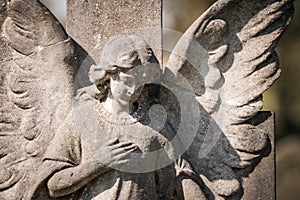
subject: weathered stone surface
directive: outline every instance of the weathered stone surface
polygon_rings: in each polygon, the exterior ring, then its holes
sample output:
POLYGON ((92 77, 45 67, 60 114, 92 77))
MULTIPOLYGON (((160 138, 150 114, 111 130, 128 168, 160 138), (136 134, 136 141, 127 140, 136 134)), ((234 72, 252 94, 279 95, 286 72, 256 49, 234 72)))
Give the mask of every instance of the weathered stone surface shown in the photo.
MULTIPOLYGON (((204 192, 207 198, 216 198, 231 197, 235 199, 242 199, 249 186, 242 181, 244 177, 251 176, 251 172, 259 163, 269 145, 268 133, 255 124, 250 123, 252 119, 263 108, 262 93, 269 88, 280 75, 279 65, 274 46, 290 21, 293 14, 292 1, 232 1, 222 0, 217 2, 213 6, 194 22, 178 42, 170 57, 167 67, 171 74, 181 74, 187 81, 179 82, 170 80, 174 85, 180 85, 186 88, 193 87, 197 101, 200 103, 200 123, 199 131, 202 135, 195 139, 187 152, 190 156, 190 160, 195 170, 201 177, 204 183, 209 189, 204 192)), ((270 189, 269 194, 274 198, 274 190, 270 189)), ((173 119, 175 125, 181 122, 177 119, 173 119)), ((271 169, 268 176, 275 172, 271 169)), ((256 192, 262 195, 262 189, 256 192)), ((251 194, 255 190, 250 187, 251 194)), ((165 79, 172 77, 167 74, 165 79)), ((248 196, 244 199, 253 199, 248 196)), ((257 175, 263 177, 266 175, 257 175)))
POLYGON ((73 46, 71 42, 63 29, 47 9, 37 1, 27 0, 2 1, 0 3, 0 23, 1 29, 0 52, 0 161, 0 199, 6 200, 25 199, 31 199, 32 195, 36 188, 46 177, 37 175, 44 172, 47 174, 47 169, 42 163, 43 155, 52 138, 56 134, 57 129, 64 120, 71 108, 71 100, 73 93, 73 68, 75 64, 73 61, 73 46))
POLYGON ((120 34, 129 33, 141 36, 153 49, 160 61, 161 59, 161 35, 162 21, 161 17, 162 9, 162 0, 116 0, 110 1, 88 0, 67 0, 67 31, 70 36, 84 48, 90 55, 96 47, 106 41, 111 37, 120 34))
POLYGON ((274 126, 275 118, 274 113, 268 112, 260 112, 256 118, 251 122, 257 125, 268 133, 268 135, 270 142, 268 147, 265 152, 265 156, 248 177, 244 178, 243 187, 244 185, 244 194, 242 199, 248 200, 252 199, 269 200, 276 200, 275 175, 275 135, 275 131, 274 126))
POLYGON ((73 49, 73 43, 48 10, 37 0, 2 0, 1 14, 0 89, 1 118, 0 147, 0 199, 131 199, 135 200, 156 199, 274 199, 274 134, 272 113, 267 112, 259 113, 263 106, 262 95, 274 82, 280 74, 275 48, 280 37, 290 21, 293 14, 292 0, 220 0, 194 22, 183 36, 170 57, 168 64, 163 71, 159 63, 161 52, 161 4, 159 0, 135 1, 94 1, 68 1, 68 32, 87 52, 79 48, 73 49), (82 74, 87 77, 89 86, 84 86, 72 81, 73 69, 77 63, 73 59, 80 60, 88 53, 95 59, 85 63, 85 69, 77 72, 76 80, 82 74), (76 89, 76 97, 73 96, 72 86, 76 89), (81 51, 80 58, 73 54, 81 51))

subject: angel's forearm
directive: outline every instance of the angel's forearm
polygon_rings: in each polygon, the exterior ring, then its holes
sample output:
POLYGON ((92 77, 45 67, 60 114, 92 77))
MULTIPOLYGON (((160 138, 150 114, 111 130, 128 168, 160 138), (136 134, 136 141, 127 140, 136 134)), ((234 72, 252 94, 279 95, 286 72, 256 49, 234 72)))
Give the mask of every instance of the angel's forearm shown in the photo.
POLYGON ((106 173, 112 169, 109 168, 102 165, 97 162, 86 162, 74 167, 71 167, 60 171, 54 174, 49 180, 47 185, 50 192, 50 196, 53 197, 59 197, 67 195, 75 192, 87 184, 95 178, 102 174, 106 173))

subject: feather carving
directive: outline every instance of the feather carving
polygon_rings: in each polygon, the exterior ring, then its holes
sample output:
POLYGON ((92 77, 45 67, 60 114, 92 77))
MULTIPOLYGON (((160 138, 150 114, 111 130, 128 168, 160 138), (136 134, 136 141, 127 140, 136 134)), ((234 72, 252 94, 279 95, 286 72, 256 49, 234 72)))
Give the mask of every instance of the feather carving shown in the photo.
POLYGON ((20 193, 24 191, 30 192, 30 187, 38 181, 34 173, 38 171, 41 166, 43 154, 49 142, 64 119, 70 113, 73 90, 73 82, 74 66, 70 66, 70 62, 74 56, 73 44, 60 24, 46 7, 41 4, 38 0, 11 0, 5 2, 1 9, 0 20, 1 24, 0 69, 0 102, 1 106, 0 127, 0 178, 0 199, 23 199, 28 194, 20 193), (14 196, 6 196, 14 194, 14 196))
POLYGON ((274 82, 280 75, 279 63, 275 48, 283 32, 292 19, 293 13, 293 0, 254 0, 250 1, 242 0, 219 0, 201 16, 195 21, 178 42, 170 57, 167 67, 174 75, 181 74, 190 82, 194 89, 196 98, 202 109, 200 121, 209 121, 207 128, 200 127, 199 131, 204 137, 198 136, 187 153, 191 157, 194 168, 204 181, 209 186, 216 197, 229 197, 239 192, 241 188, 241 176, 236 170, 252 167, 259 159, 268 142, 268 137, 266 132, 248 122, 263 108, 262 95, 274 82))

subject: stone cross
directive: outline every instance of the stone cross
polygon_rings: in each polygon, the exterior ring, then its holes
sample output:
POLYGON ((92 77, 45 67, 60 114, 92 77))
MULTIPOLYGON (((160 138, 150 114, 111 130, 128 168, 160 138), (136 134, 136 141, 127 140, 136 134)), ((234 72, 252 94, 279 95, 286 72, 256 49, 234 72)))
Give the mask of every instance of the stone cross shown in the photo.
POLYGON ((67 0, 67 28, 68 34, 72 37, 90 54, 97 46, 105 41, 109 38, 118 34, 125 33, 133 33, 137 35, 141 35, 154 50, 158 57, 161 61, 161 54, 162 44, 161 35, 162 21, 161 17, 162 13, 162 0, 131 1, 127 0, 115 1, 105 1, 93 0, 85 1, 67 0))

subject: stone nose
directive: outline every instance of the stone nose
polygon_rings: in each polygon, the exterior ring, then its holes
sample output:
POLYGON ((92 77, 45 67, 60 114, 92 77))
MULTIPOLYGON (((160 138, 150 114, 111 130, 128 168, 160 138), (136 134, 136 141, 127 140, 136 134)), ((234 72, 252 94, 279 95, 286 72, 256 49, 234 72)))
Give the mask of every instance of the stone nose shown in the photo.
POLYGON ((127 92, 128 95, 132 95, 135 91, 135 86, 131 86, 133 87, 128 87, 127 92))

